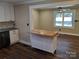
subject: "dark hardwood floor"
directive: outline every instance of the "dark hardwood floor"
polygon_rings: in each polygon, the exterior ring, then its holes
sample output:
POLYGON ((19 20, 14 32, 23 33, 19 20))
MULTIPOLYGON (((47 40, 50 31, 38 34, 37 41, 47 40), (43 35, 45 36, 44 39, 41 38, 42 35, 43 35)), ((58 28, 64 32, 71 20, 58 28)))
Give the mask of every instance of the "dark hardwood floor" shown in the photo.
POLYGON ((37 49, 35 49, 29 46, 19 43, 15 44, 12 46, 5 48, 0 49, 0 59, 79 59, 79 37, 75 36, 64 35, 60 35, 58 38, 58 45, 57 50, 55 55, 54 55, 50 53, 45 52, 37 49))

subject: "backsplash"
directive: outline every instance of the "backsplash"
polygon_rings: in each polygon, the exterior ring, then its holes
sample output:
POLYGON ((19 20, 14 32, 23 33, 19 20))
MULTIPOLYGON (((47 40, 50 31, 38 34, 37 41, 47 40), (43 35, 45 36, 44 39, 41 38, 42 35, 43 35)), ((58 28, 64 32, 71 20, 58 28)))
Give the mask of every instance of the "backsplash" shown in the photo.
POLYGON ((14 26, 14 22, 0 22, 0 29, 5 28, 13 28, 14 26))

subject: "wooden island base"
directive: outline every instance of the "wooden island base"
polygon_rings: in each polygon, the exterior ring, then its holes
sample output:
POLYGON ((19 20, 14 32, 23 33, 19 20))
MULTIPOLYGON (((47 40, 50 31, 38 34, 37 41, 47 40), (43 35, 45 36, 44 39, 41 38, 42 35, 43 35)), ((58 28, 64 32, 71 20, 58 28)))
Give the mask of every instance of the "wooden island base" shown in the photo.
POLYGON ((56 52, 57 44, 57 32, 50 31, 42 30, 35 30, 37 29, 33 30, 32 29, 31 40, 32 47, 42 50, 49 52, 53 54, 54 54, 55 50, 56 52))

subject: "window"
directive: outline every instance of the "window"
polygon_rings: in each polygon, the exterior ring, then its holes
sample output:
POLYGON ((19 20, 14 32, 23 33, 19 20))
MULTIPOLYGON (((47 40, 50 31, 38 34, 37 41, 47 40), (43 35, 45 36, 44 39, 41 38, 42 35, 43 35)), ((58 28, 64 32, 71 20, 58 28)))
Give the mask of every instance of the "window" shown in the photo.
POLYGON ((66 9, 61 10, 63 11, 56 11, 55 16, 55 26, 62 27, 69 27, 69 28, 73 27, 74 17, 74 13, 75 15, 74 10, 66 9))

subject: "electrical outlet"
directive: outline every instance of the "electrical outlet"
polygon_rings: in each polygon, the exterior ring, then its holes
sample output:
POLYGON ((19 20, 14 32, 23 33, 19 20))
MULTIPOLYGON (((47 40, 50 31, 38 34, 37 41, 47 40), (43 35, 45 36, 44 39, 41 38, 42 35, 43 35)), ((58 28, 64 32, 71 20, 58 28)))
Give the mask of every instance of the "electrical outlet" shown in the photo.
POLYGON ((29 24, 26 25, 29 26, 29 24))

